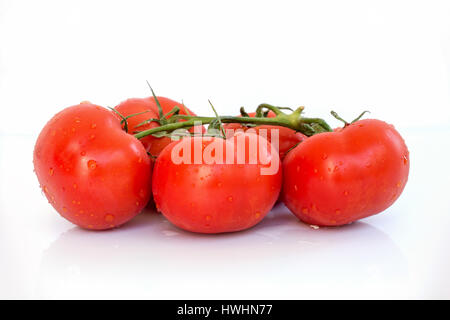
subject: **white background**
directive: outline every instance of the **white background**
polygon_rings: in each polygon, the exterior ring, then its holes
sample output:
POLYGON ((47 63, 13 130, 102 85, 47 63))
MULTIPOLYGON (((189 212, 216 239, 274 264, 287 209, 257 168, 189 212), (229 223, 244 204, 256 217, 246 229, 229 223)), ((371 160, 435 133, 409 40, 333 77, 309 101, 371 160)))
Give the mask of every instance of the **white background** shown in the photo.
POLYGON ((450 207, 448 201, 450 116, 450 1, 64 1, 0 1, 0 237, 0 298, 446 298, 450 298, 449 250, 450 207), (146 212, 121 229, 107 232, 88 232, 77 228, 58 216, 40 192, 32 167, 32 150, 37 135, 48 119, 63 108, 86 100, 105 106, 114 106, 124 99, 150 95, 145 80, 149 80, 157 94, 184 101, 188 107, 203 115, 212 114, 206 99, 211 99, 220 114, 236 114, 243 104, 249 111, 262 102, 294 107, 305 104, 307 115, 324 117, 333 127, 339 124, 328 114, 332 108, 349 120, 368 108, 371 116, 393 123, 404 137, 411 152, 410 180, 399 200, 384 213, 343 228, 315 230, 297 221, 284 206, 277 206, 261 224, 249 231, 219 236, 202 236, 184 232, 172 226, 160 216, 146 212))

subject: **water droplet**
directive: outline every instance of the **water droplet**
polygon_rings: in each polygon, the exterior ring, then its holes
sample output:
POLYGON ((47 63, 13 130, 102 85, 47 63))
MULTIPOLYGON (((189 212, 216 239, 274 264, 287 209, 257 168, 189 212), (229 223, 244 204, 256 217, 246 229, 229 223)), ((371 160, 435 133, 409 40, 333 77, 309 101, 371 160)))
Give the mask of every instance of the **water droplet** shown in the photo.
POLYGON ((89 169, 95 169, 97 165, 95 160, 89 160, 87 163, 89 169))
POLYGON ((85 156, 86 154, 85 150, 84 152, 83 150, 80 154, 81 156, 85 156))
POLYGON ((140 157, 139 156, 138 163, 142 163, 142 158, 140 157))
POLYGON ((258 218, 262 215, 261 214, 258 210, 255 214, 255 217, 258 218))
POLYGON ((63 212, 67 212, 67 208, 66 207, 62 207, 63 212))
POLYGON ((314 173, 317 173, 318 171, 319 170, 315 168, 314 171, 314 173))
POLYGON ((344 191, 344 196, 348 196, 349 192, 348 191, 344 191))
POLYGON ((75 182, 73 185, 74 190, 75 189, 77 189, 77 184, 75 182))
POLYGON ((89 139, 91 140, 95 139, 95 135, 93 134, 91 135, 90 135, 89 139))
POLYGON ((335 166, 333 170, 333 172, 335 172, 339 171, 339 167, 337 166, 335 166))
POLYGON ((327 154, 323 154, 322 157, 323 160, 325 160, 329 157, 328 156, 327 154))
POLYGON ((228 199, 229 202, 232 202, 233 201, 233 197, 231 196, 229 196, 228 199))
POLYGON ((135 202, 136 206, 139 206, 140 202, 139 204, 139 201, 137 201, 135 202))
POLYGON ((81 122, 79 118, 76 118, 75 121, 75 123, 80 123, 81 122))
POLYGON ((75 132, 75 128, 73 126, 71 129, 72 132, 75 132))
POLYGON ((398 189, 399 188, 401 187, 401 181, 398 181, 396 185, 398 189))
POLYGON ((146 194, 144 189, 140 189, 139 194, 139 195, 141 198, 145 198, 145 196, 146 194))
POLYGON ((298 189, 297 185, 294 185, 294 190, 297 191, 298 191, 298 189))
POLYGON ((94 129, 98 126, 94 123, 92 125, 91 123, 91 128, 94 129))
POLYGON ((72 200, 72 204, 76 204, 76 201, 74 200, 72 200))
POLYGON ((205 218, 206 221, 210 221, 211 220, 211 216, 207 215, 205 218))
POLYGON ((115 218, 114 215, 110 214, 106 214, 104 218, 104 219, 106 222, 110 222, 114 221, 115 218))
POLYGON ((80 214, 84 214, 84 210, 80 210, 79 212, 80 214))
POLYGON ((48 189, 45 185, 43 188, 43 189, 45 193, 48 193, 48 189))
POLYGON ((405 154, 403 157, 403 162, 405 166, 408 162, 407 156, 405 154))
POLYGON ((334 212, 338 215, 341 213, 341 210, 338 209, 334 212))
POLYGON ((50 168, 49 172, 50 176, 53 176, 54 172, 54 169, 52 168, 50 168))
POLYGON ((297 172, 301 171, 300 170, 300 166, 297 166, 296 169, 297 172))
POLYGON ((221 187, 222 185, 221 181, 220 183, 219 181, 217 184, 217 187, 221 187))
POLYGON ((309 213, 309 209, 307 207, 303 207, 301 210, 303 214, 308 214, 309 213))

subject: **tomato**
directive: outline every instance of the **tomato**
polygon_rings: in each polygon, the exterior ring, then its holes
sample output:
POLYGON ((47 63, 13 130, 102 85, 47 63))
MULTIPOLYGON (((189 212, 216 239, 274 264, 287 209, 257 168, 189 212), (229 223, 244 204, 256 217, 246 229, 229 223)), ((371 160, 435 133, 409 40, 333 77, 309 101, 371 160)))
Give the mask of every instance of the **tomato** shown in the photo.
POLYGON ((283 162, 283 186, 282 197, 285 204, 298 218, 307 223, 322 226, 334 226, 343 225, 365 217, 379 213, 392 205, 402 192, 408 179, 409 169, 409 153, 404 141, 394 127, 380 120, 368 119, 358 121, 336 132, 321 133, 308 138, 287 154, 283 162))
MULTIPOLYGON (((272 143, 272 130, 278 130, 278 144, 274 143, 274 146, 277 146, 279 153, 281 159, 284 159, 288 151, 307 138, 306 136, 301 133, 291 129, 284 127, 280 126, 268 125, 260 125, 253 127, 247 127, 241 124, 237 123, 227 123, 229 124, 224 124, 224 128, 230 130, 246 130, 251 129, 255 130, 257 134, 260 134, 261 129, 266 130, 267 134, 267 139, 272 143)), ((271 110, 268 114, 268 117, 271 118, 276 116, 271 110)), ((251 117, 255 117, 255 112, 247 114, 251 117)))
POLYGON ((259 148, 267 152, 267 158, 259 157, 251 165, 251 146, 256 144, 259 136, 249 133, 240 133, 228 139, 224 139, 216 137, 186 137, 167 146, 157 159, 154 167, 153 186, 153 195, 157 207, 168 220, 177 226, 188 231, 203 233, 219 233, 243 230, 253 226, 263 219, 273 206, 280 192, 282 175, 278 154, 265 139, 260 137, 259 148), (229 150, 224 157, 217 155, 218 159, 222 159, 222 163, 205 161, 207 154, 219 154, 210 150, 215 146, 221 146, 222 150, 229 150), (183 154, 187 161, 181 162, 176 159, 177 154, 183 154), (239 154, 245 155, 245 161, 238 162, 239 154), (197 163, 194 162, 196 151, 199 156, 197 163), (270 171, 263 173, 262 168, 270 171), (228 161, 228 156, 233 161, 228 161))
POLYGON ((65 109, 54 116, 43 128, 37 140, 34 151, 34 167, 41 187, 49 202, 62 216, 80 227, 99 230, 120 226, 138 214, 148 202, 151 191, 151 171, 150 160, 143 146, 137 139, 123 131, 120 122, 113 112, 88 102, 65 109))
MULTIPOLYGON (((146 120, 153 118, 153 119, 159 119, 159 111, 155 99, 151 97, 146 98, 132 98, 124 101, 114 108, 123 116, 126 117, 135 114, 140 114, 127 119, 128 125, 128 130, 130 134, 147 130, 160 125, 154 122, 140 126, 137 126, 146 120)), ((158 138, 153 136, 147 136, 140 139, 147 151, 154 156, 158 156, 165 147, 173 141, 168 137, 162 137, 158 138)), ((171 111, 174 107, 178 106, 180 110, 179 114, 186 115, 195 115, 194 113, 180 103, 164 97, 157 97, 164 115, 171 111)), ((202 133, 204 128, 202 126, 202 133)), ((172 116, 168 116, 169 119, 172 116)))

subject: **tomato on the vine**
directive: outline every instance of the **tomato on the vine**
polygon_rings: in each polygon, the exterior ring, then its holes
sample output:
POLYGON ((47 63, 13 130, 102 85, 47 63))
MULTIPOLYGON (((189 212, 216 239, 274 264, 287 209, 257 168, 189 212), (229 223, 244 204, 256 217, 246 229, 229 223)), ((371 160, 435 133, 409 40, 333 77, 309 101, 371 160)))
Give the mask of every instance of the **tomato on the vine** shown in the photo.
POLYGON ((64 109, 54 116, 43 128, 37 140, 34 151, 34 167, 43 192, 53 207, 65 218, 83 228, 100 230, 120 226, 135 216, 147 205, 151 192, 151 169, 149 157, 139 140, 124 132, 119 120, 112 111, 89 103, 84 103, 64 109))
POLYGON ((239 133, 232 137, 225 139, 218 137, 186 137, 167 146, 157 159, 154 167, 153 186, 153 195, 157 207, 167 219, 180 228, 190 231, 202 233, 217 233, 237 231, 249 228, 260 222, 273 206, 279 195, 282 177, 278 154, 265 139, 255 134, 247 133, 239 133), (252 164, 252 147, 259 142, 258 146, 266 156, 259 156, 252 164), (215 162, 207 160, 208 155, 220 160, 215 162), (221 147, 223 154, 219 154, 213 147, 221 147), (179 161, 178 157, 184 157, 185 161, 179 161))
MULTIPOLYGON (((261 125, 253 126, 249 127, 239 123, 228 123, 224 124, 224 128, 230 130, 244 130, 253 129, 258 134, 260 134, 261 130, 266 130, 268 142, 273 142, 272 130, 278 130, 278 142, 273 144, 273 145, 278 147, 279 156, 283 160, 288 151, 307 138, 304 134, 283 126, 267 125, 261 125)), ((271 110, 266 117, 273 118, 276 116, 271 110)), ((248 113, 248 116, 255 117, 256 113, 252 112, 253 113, 248 113)))
POLYGON ((288 153, 283 162, 283 183, 282 198, 287 207, 300 219, 307 223, 322 226, 336 226, 346 224, 365 217, 379 213, 392 205, 402 192, 408 179, 409 169, 409 152, 403 139, 393 126, 379 120, 367 119, 354 122, 339 130, 332 132, 321 133, 308 138, 288 153))
MULTIPOLYGON (((147 98, 131 98, 122 102, 114 108, 124 117, 132 116, 127 119, 128 132, 131 134, 144 131, 159 126, 158 122, 142 123, 149 119, 159 119, 159 110, 156 101, 152 96, 147 98)), ((171 137, 156 137, 149 135, 140 139, 146 150, 153 156, 158 156, 165 147, 172 142, 171 137)), ((163 114, 168 114, 175 106, 180 108, 179 114, 184 115, 195 115, 194 113, 182 104, 168 98, 162 97, 157 97, 157 99, 160 104, 163 114)), ((168 119, 173 115, 169 115, 168 119)))

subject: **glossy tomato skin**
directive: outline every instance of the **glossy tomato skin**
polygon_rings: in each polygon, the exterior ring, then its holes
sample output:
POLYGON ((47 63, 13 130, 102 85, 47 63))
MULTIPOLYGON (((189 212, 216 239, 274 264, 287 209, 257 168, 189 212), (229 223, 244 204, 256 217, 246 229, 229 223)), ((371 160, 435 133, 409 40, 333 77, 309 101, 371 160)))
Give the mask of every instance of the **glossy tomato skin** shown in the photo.
MULTIPOLYGON (((122 102, 114 108, 124 117, 134 114, 145 112, 145 113, 127 119, 130 134, 147 130, 159 126, 155 121, 141 126, 137 126, 142 122, 151 118, 158 119, 159 117, 159 110, 156 101, 153 97, 146 98, 131 98, 122 102)), ((140 139, 146 150, 153 156, 158 156, 165 147, 173 141, 168 137, 162 137, 158 138, 151 136, 147 136, 140 139)), ((168 98, 162 97, 157 97, 162 109, 163 113, 166 114, 171 111, 174 107, 178 106, 180 110, 179 114, 186 115, 188 114, 195 115, 192 111, 187 108, 184 108, 182 104, 168 98)), ((202 126, 202 132, 204 132, 204 128, 202 126)))
POLYGON ((358 121, 336 132, 317 134, 307 139, 289 153, 283 161, 283 170, 284 176, 282 197, 285 204, 298 218, 307 223, 322 226, 335 226, 347 224, 359 219, 379 213, 392 205, 402 192, 408 179, 409 169, 409 152, 403 139, 393 126, 379 120, 367 119, 358 121))
POLYGON ((43 191, 48 200, 60 215, 82 228, 101 230, 120 226, 138 214, 148 202, 151 192, 151 170, 150 161, 143 146, 137 139, 123 131, 117 117, 109 110, 89 103, 85 103, 67 108, 55 115, 43 128, 37 140, 34 151, 34 168, 43 191))
MULTIPOLYGON (((196 143, 200 144, 202 152, 215 141, 222 144, 224 149, 231 143, 230 139, 195 137, 187 137, 178 142, 174 142, 165 148, 156 161, 154 169, 153 184, 153 193, 156 206, 168 220, 177 226, 185 230, 201 233, 219 233, 243 230, 253 226, 263 219, 266 214, 270 211, 278 197, 280 191, 282 174, 278 155, 275 150, 271 150, 269 158, 276 166, 276 173, 272 175, 262 175, 260 169, 270 165, 251 164, 247 161, 243 164, 212 164, 176 164, 173 160, 171 155, 174 148, 183 144, 192 150, 190 155, 194 154, 194 147, 196 143)), ((246 142, 246 154, 248 154, 248 143, 258 138, 255 134, 245 134, 246 142)), ((235 158, 237 145, 235 143, 233 152, 235 158)))
MULTIPOLYGON (((272 130, 278 130, 278 146, 277 146, 280 158, 283 159, 290 150, 298 144, 307 138, 306 136, 301 133, 291 129, 284 127, 280 126, 268 125, 261 125, 253 127, 247 127, 237 123, 224 124, 224 128, 230 130, 243 130, 245 131, 250 130, 254 130, 259 135, 262 129, 266 131, 268 141, 272 143, 272 130)), ((269 118, 275 117, 275 115, 271 110, 268 115, 269 118)), ((255 117, 255 112, 249 114, 250 117, 255 117)), ((230 136, 234 133, 230 133, 229 136, 230 136)), ((276 145, 274 142, 274 146, 276 145)))

